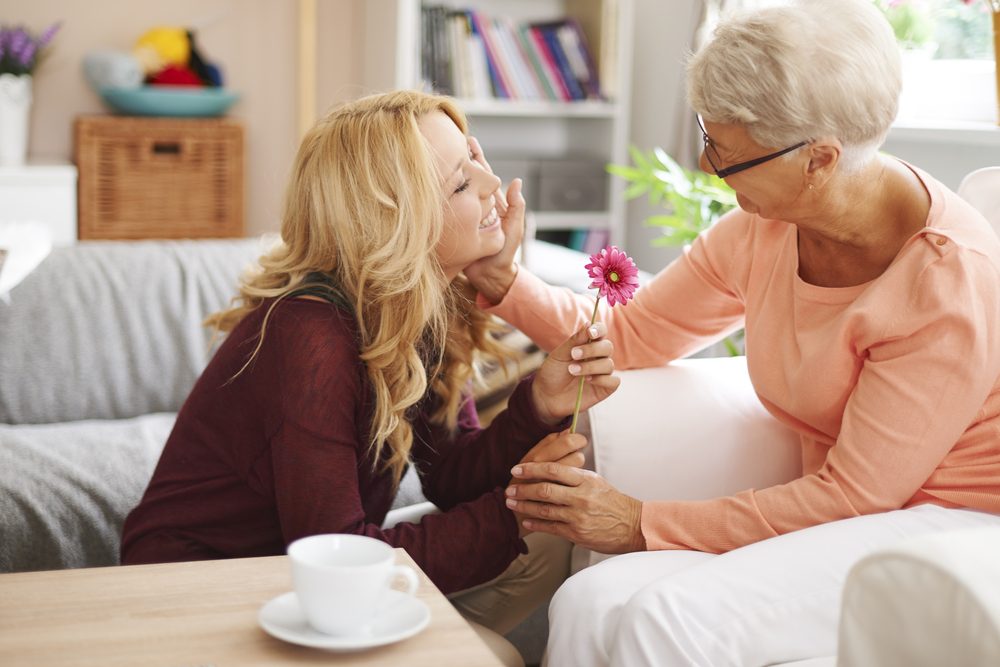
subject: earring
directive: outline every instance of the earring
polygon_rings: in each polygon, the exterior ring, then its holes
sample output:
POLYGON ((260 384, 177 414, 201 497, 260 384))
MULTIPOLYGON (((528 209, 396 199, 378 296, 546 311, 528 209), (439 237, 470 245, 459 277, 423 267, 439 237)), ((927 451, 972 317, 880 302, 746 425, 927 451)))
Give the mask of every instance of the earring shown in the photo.
POLYGON ((810 191, 814 190, 814 184, 810 183, 808 184, 808 188, 810 191))

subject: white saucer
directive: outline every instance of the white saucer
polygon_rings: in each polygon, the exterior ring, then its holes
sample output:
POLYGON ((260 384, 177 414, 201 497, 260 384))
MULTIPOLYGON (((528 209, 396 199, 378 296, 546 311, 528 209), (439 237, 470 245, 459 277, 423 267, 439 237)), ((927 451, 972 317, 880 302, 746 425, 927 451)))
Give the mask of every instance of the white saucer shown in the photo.
POLYGON ((300 645, 336 651, 356 651, 392 643, 408 638, 418 633, 428 625, 430 620, 430 610, 424 602, 413 596, 394 590, 386 592, 385 610, 366 626, 361 634, 348 636, 334 636, 319 632, 309 625, 299 603, 297 595, 294 591, 282 594, 266 603, 258 613, 258 622, 267 633, 279 639, 300 645))

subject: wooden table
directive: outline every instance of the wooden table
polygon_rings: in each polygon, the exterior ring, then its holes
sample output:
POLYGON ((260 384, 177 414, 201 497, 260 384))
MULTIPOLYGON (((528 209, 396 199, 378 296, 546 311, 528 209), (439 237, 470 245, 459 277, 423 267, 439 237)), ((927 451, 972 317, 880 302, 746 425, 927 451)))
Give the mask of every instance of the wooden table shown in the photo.
POLYGON ((439 666, 443 664, 500 667, 499 660, 402 549, 397 549, 397 562, 414 566, 421 580, 417 596, 431 608, 431 623, 422 633, 398 643, 356 653, 337 653, 289 644, 268 635, 258 626, 257 611, 270 599, 293 588, 287 556, 183 563, 21 573, 0 575, 0 665, 40 667, 62 665, 209 667, 296 664, 439 666))

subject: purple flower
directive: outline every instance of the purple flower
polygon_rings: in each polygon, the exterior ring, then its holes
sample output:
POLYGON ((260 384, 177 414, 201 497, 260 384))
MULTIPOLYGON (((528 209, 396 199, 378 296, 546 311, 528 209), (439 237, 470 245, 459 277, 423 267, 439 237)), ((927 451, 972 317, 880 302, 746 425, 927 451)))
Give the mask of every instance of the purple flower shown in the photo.
POLYGON ((41 49, 48 45, 61 27, 61 22, 54 23, 42 33, 38 40, 37 45, 39 49, 41 49))
POLYGON ((60 27, 60 23, 54 23, 45 30, 40 36, 36 37, 23 26, 6 26, 0 25, 0 74, 7 73, 17 75, 31 74, 37 65, 44 49, 52 40, 60 27))

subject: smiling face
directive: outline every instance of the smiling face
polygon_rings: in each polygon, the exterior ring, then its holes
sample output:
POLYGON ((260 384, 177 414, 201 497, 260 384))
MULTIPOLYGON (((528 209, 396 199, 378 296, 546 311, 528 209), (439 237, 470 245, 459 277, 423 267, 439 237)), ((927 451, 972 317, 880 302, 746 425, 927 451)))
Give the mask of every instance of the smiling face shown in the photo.
POLYGON ((440 240, 435 250, 439 262, 449 281, 475 261, 500 252, 504 243, 504 237, 495 203, 501 180, 471 158, 467 137, 445 113, 436 111, 422 117, 418 123, 421 132, 428 141, 442 185, 444 208, 444 224, 440 240))
MULTIPOLYGON (((802 204, 808 156, 808 148, 804 148, 790 154, 790 158, 779 157, 726 177, 725 181, 735 191, 738 204, 746 212, 766 218, 781 219, 793 214, 802 204)), ((716 123, 705 121, 704 128, 714 152, 712 160, 720 170, 730 166, 771 154, 777 148, 761 146, 750 137, 744 126, 736 124, 716 123)), ((710 174, 716 173, 706 156, 706 148, 698 159, 700 168, 710 174)))

